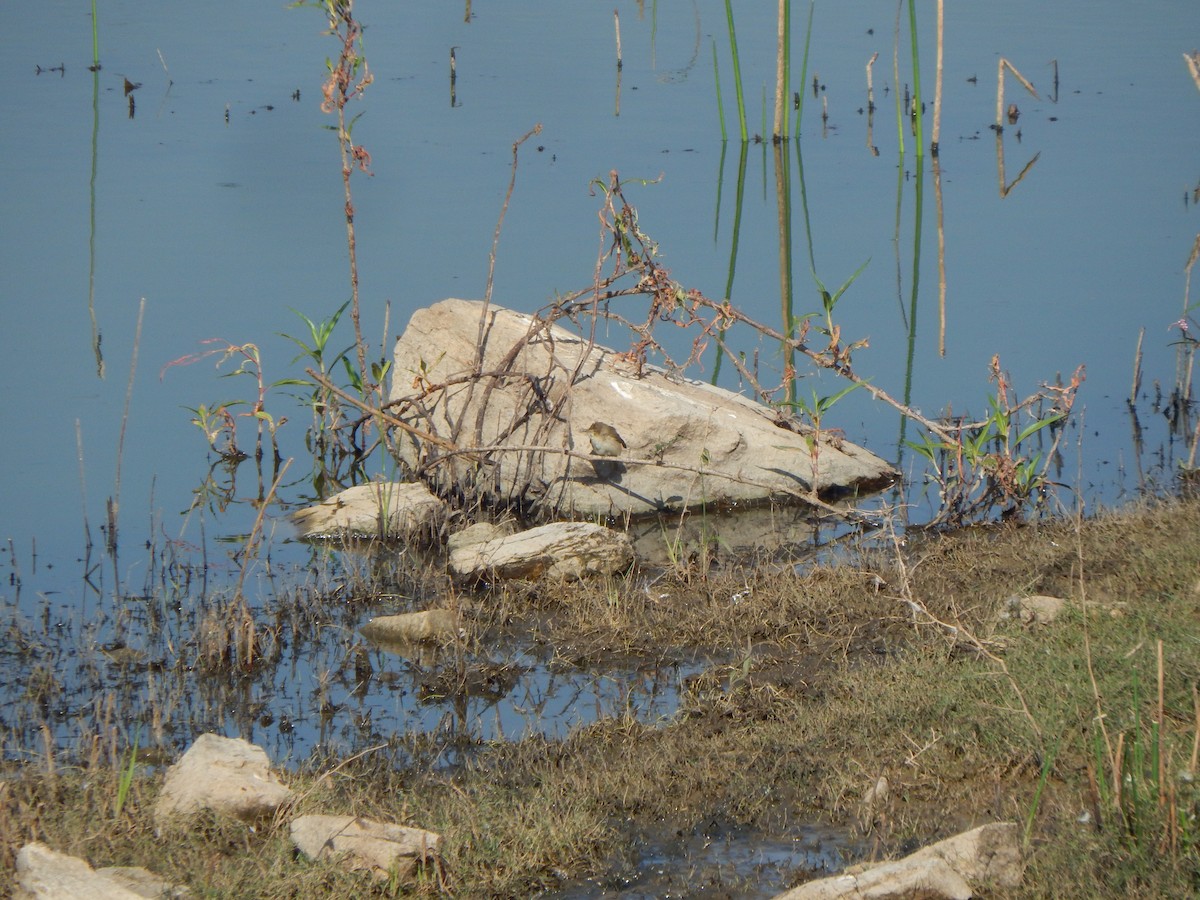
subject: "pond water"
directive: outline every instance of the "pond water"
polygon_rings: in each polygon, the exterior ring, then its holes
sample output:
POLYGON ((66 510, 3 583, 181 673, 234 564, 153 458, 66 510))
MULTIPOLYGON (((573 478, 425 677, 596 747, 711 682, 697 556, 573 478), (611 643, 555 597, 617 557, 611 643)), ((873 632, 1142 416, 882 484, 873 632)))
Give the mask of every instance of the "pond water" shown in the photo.
MULTIPOLYGON (((892 69, 896 3, 816 4, 811 43, 799 138, 784 145, 738 141, 723 3, 619 4, 624 67, 616 70, 613 7, 528 1, 495 5, 443 3, 358 4, 372 75, 353 137, 370 151, 372 176, 353 179, 365 333, 392 340, 415 309, 448 296, 481 297, 516 140, 539 122, 543 131, 523 147, 496 259, 494 302, 529 312, 591 281, 598 243, 594 178, 651 179, 625 188, 675 279, 714 298, 727 296, 754 319, 779 326, 781 302, 776 166, 787 167, 794 312, 821 309, 809 266, 832 289, 865 265, 836 308, 845 338, 870 340, 854 357, 859 374, 926 413, 987 414, 989 362, 996 355, 1022 395, 1086 365, 1087 378, 1054 475, 1092 506, 1171 485, 1193 424, 1191 402, 1169 403, 1179 376, 1178 321, 1188 308, 1186 265, 1200 229, 1200 96, 1181 58, 1196 42, 1194 9, 1178 3, 1015 2, 948 13, 938 180, 908 133, 900 151, 892 69), (995 134, 996 70, 1003 56, 1036 85, 1036 99, 1009 78, 1005 101, 1019 105, 1020 120, 995 134), (875 116, 867 123, 865 66, 874 53, 875 116), (713 70, 715 48, 729 141, 722 141, 713 70), (1142 386, 1131 415, 1133 367, 1142 332, 1142 386)), ((106 722, 135 732, 152 706, 172 718, 164 733, 185 744, 199 727, 243 733, 289 761, 351 750, 406 733, 464 732, 472 741, 564 730, 600 715, 670 716, 692 659, 577 673, 556 672, 530 647, 453 666, 493 665, 521 675, 502 696, 443 703, 422 687, 448 662, 372 655, 370 689, 349 677, 356 628, 379 609, 339 606, 316 632, 288 645, 266 679, 210 690, 203 677, 171 684, 180 640, 222 599, 272 473, 218 466, 188 410, 255 395, 253 381, 206 362, 171 366, 212 339, 258 346, 267 382, 299 376, 295 346, 282 337, 330 315, 349 297, 340 162, 319 98, 326 58, 337 51, 319 12, 274 4, 99 3, 99 71, 91 73, 92 20, 82 4, 0 5, 6 126, 0 130, 0 197, 5 213, 0 254, 0 367, 10 400, 8 439, 0 445, 4 553, 3 628, 20 637, 0 652, 0 713, 6 757, 39 754, 43 720, 64 750, 106 722), (121 529, 116 559, 100 551, 110 506, 121 529), (97 700, 112 684, 123 685, 114 713, 97 700)), ((252 609, 263 616, 286 584, 340 577, 337 560, 286 540, 285 509, 311 499, 301 403, 280 387, 265 399, 294 472, 267 513, 268 550, 246 584, 252 609)), ((922 480, 899 417, 858 390, 837 403, 826 423, 922 480)), ((772 4, 738 5, 737 32, 751 133, 762 133, 764 97, 775 76, 772 4)), ((921 10, 920 53, 925 96, 933 96, 933 12, 921 10)), ((801 370, 800 395, 833 395, 841 385, 801 370)), ((736 347, 778 372, 783 360, 749 336, 736 347)), ((899 92, 910 89, 908 29, 899 46, 899 92)), ((799 72, 807 7, 796 17, 793 73, 799 72)), ((923 504, 916 489, 887 499, 923 504)), ((739 388, 728 366, 720 383, 739 388)))

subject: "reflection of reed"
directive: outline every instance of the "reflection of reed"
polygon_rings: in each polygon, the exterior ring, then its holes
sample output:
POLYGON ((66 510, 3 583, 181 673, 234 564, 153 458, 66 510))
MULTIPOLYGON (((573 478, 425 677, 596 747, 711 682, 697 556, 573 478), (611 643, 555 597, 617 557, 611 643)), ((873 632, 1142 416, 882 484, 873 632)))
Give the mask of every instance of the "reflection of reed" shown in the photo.
POLYGON ((96 184, 98 164, 98 136, 99 120, 98 93, 99 65, 92 67, 93 83, 93 124, 91 146, 91 169, 89 185, 90 206, 89 225, 89 266, 88 307, 91 324, 92 345, 96 361, 98 378, 103 379, 105 375, 105 366, 101 346, 101 337, 96 316, 95 301, 96 243, 96 184))
POLYGON ((944 358, 946 354, 945 338, 946 328, 946 269, 944 219, 944 213, 939 156, 932 152, 932 171, 934 180, 938 249, 939 314, 939 355, 944 358))
MULTIPOLYGON (((725 301, 732 300, 737 255, 739 245, 740 227, 744 204, 744 193, 749 143, 741 142, 735 196, 735 210, 731 239, 728 272, 724 293, 725 301)), ((719 340, 712 378, 712 384, 718 383, 723 355, 723 343, 719 340)), ((724 329, 718 331, 718 339, 724 335, 724 329)), ((723 178, 720 178, 719 185, 723 183, 723 178)), ((724 150, 722 151, 722 162, 724 159, 724 150)), ((717 225, 713 228, 715 236, 717 225)), ((717 218, 719 222, 719 204, 717 218)), ((718 198, 721 193, 718 187, 718 198)))
POLYGON ((875 108, 873 88, 873 67, 879 55, 876 51, 866 64, 867 98, 867 123, 866 142, 867 148, 872 156, 879 157, 879 148, 875 146, 873 138, 873 119, 875 108))
POLYGON ((1038 160, 1040 156, 1040 151, 1033 156, 1026 164, 1011 183, 1007 183, 1005 165, 1002 129, 996 129, 996 140, 998 171, 999 191, 1001 199, 1006 198, 1013 188, 1020 183, 1038 160))
MULTIPOLYGON (((777 141, 773 146, 776 177, 776 187, 779 246, 779 268, 782 330, 791 338, 792 334, 791 324, 794 320, 791 239, 790 193, 789 171, 782 143, 777 141)), ((780 351, 784 354, 786 402, 794 403, 796 398, 794 351, 789 340, 782 343, 780 351)))

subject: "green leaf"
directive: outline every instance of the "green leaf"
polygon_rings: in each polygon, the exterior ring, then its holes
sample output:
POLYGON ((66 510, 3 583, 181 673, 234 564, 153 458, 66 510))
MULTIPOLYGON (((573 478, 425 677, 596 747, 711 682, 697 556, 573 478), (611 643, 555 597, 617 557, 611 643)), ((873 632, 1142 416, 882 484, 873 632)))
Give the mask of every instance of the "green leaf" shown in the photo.
POLYGON ((1053 424, 1062 420, 1063 414, 1057 414, 1037 421, 1028 426, 1018 434, 1017 441, 1017 445, 1033 434, 1045 427, 1053 424))

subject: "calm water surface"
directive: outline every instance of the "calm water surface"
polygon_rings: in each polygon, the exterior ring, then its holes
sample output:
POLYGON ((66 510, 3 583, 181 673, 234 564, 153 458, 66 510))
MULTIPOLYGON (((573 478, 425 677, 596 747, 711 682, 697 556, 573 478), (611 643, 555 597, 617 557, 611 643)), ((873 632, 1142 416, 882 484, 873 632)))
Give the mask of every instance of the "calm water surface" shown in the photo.
MULTIPOLYGON (((0 653, 0 712, 13 735, 33 735, 37 716, 21 709, 24 684, 38 664, 58 671, 67 688, 44 709, 64 746, 101 717, 71 685, 104 685, 103 651, 120 628, 151 630, 155 612, 112 605, 116 582, 137 595, 169 552, 194 562, 204 547, 215 587, 238 570, 232 559, 257 510, 241 501, 219 512, 192 503, 213 462, 187 408, 253 396, 250 380, 222 378, 213 362, 164 368, 214 338, 259 345, 268 381, 299 374, 283 332, 302 333, 294 310, 322 319, 349 296, 337 146, 318 107, 325 58, 336 49, 316 11, 226 1, 203 4, 100 3, 100 73, 91 74, 91 22, 83 4, 0 5, 5 128, 0 129, 0 200, 5 211, 0 256, 0 370, 8 393, 8 438, 0 446, 5 577, 0 614, 37 637, 26 653, 0 653), (99 544, 107 499, 118 499, 122 554, 117 567, 82 563, 88 535, 99 544)), ((1200 226, 1200 98, 1180 55, 1195 44, 1196 16, 1188 3, 1020 3, 948 13, 941 153, 946 287, 944 354, 940 351, 936 220, 929 159, 898 151, 892 59, 894 3, 817 4, 810 56, 800 140, 782 154, 791 173, 795 311, 820 308, 808 271, 807 232, 819 278, 834 287, 868 262, 837 308, 845 337, 871 339, 855 360, 860 373, 924 411, 984 412, 990 359, 997 354, 1023 394, 1084 364, 1088 375, 1059 475, 1092 503, 1117 502, 1147 481, 1169 485, 1180 444, 1154 406, 1156 381, 1168 393, 1176 375, 1175 323, 1185 311, 1185 265, 1200 226), (1036 100, 1010 81, 1006 97, 1022 114, 1002 135, 1007 183, 1037 157, 1019 184, 1001 192, 993 121, 998 57, 1008 57, 1040 90, 1036 100), (1144 444, 1135 444, 1126 401, 1142 328, 1145 374, 1139 406, 1144 444), (868 147, 864 68, 873 52, 877 110, 868 147), (919 268, 913 272, 917 170, 924 168, 919 268), (811 229, 800 216, 800 162, 811 229)), ((611 4, 477 3, 467 24, 461 3, 359 4, 373 76, 353 137, 371 152, 373 176, 354 180, 365 329, 376 342, 399 333, 413 310, 447 296, 483 296, 491 241, 509 176, 512 142, 539 122, 543 133, 524 147, 497 258, 494 302, 528 311, 589 282, 598 244, 593 178, 659 179, 627 190, 675 278, 713 298, 726 295, 741 143, 722 143, 714 93, 713 43, 731 129, 733 87, 722 3, 620 4, 624 66, 617 81, 611 4), (458 63, 453 106, 449 80, 450 47, 458 63)), ((200 726, 244 731, 294 760, 321 746, 337 752, 408 730, 465 729, 474 739, 564 728, 633 703, 647 717, 669 714, 681 669, 546 677, 542 659, 511 659, 544 679, 463 710, 415 702, 427 665, 375 656, 374 670, 395 675, 359 697, 335 675, 346 667, 345 640, 310 646, 241 698, 192 692, 172 736, 182 742, 200 726), (339 717, 321 720, 313 704, 330 697, 339 717)), ((775 326, 781 318, 774 157, 769 144, 748 145, 732 301, 775 326)), ((773 13, 768 4, 741 5, 737 25, 752 133, 761 131, 764 87, 774 79, 773 13)), ((836 406, 830 425, 911 472, 896 416, 857 391, 836 406)), ((267 396, 296 476, 280 496, 285 505, 306 498, 303 408, 280 389, 267 396)), ((272 566, 252 572, 254 602, 267 605, 283 579, 305 577, 316 561, 270 529, 272 566)), ((155 692, 153 668, 136 670, 123 710, 134 718, 155 692)), ((934 35, 930 21, 920 31, 924 90, 932 96, 934 35)), ((245 465, 228 489, 237 502, 255 497, 263 488, 245 465)), ((196 615, 199 576, 174 602, 179 624, 196 615)), ((343 637, 371 613, 348 609, 335 615, 343 637)), ((740 347, 778 370, 782 360, 747 337, 740 347)), ((37 752, 17 736, 4 745, 9 756, 37 752)), ((840 386, 816 378, 800 387, 831 395, 840 386)), ((169 640, 148 655, 169 665, 169 640)), ((910 73, 906 32, 899 66, 910 73)))

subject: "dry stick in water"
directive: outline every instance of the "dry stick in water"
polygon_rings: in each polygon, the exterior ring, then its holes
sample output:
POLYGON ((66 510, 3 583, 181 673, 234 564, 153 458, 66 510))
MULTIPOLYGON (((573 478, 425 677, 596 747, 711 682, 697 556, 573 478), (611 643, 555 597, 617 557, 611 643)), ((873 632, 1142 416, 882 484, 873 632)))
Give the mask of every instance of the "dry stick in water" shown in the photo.
POLYGON ((1136 347, 1133 371, 1133 378, 1129 400, 1130 405, 1133 406, 1136 402, 1137 397, 1140 391, 1142 376, 1142 363, 1143 353, 1142 348, 1145 331, 1144 327, 1140 330, 1136 347))
POLYGON ((936 64, 935 91, 931 145, 931 154, 936 157, 939 151, 943 78, 944 44, 944 0, 937 0, 936 64))
POLYGON ((235 590, 234 598, 243 599, 242 589, 251 559, 255 557, 257 541, 260 534, 263 520, 268 506, 276 492, 281 480, 293 461, 293 458, 289 458, 280 469, 273 482, 266 496, 260 505, 253 527, 246 543, 243 560, 235 590))
POLYGON ((75 425, 77 452, 77 459, 79 467, 83 521, 85 537, 85 557, 89 559, 93 544, 90 531, 90 526, 88 517, 84 455, 80 420, 76 418, 75 425))
POLYGON ((783 136, 785 108, 785 57, 786 35, 786 5, 789 0, 779 0, 777 11, 777 38, 776 83, 774 109, 773 135, 776 141, 780 140, 783 136))
POLYGON ((620 70, 623 66, 620 25, 619 18, 619 10, 615 9, 613 10, 614 17, 615 36, 616 46, 616 61, 617 69, 620 70))
POLYGON ((998 63, 998 76, 996 118, 995 124, 998 130, 1003 129, 1005 79, 1005 67, 1012 73, 1033 97, 1040 99, 1032 84, 1005 58, 1001 57, 998 63))
MULTIPOLYGON (((494 274, 498 245, 507 211, 513 194, 518 165, 518 149, 528 138, 541 134, 542 123, 537 123, 534 127, 513 143, 510 177, 505 196, 495 229, 489 255, 489 265, 484 299, 479 318, 476 355, 474 373, 477 377, 481 373, 484 358, 485 334, 494 283, 494 274)), ((483 418, 486 408, 486 404, 481 404, 476 424, 476 434, 481 433, 483 418)), ((462 408, 469 408, 476 382, 472 380, 468 388, 467 396, 462 408)), ((454 441, 459 439, 460 421, 451 436, 454 441)))
MULTIPOLYGON (((118 441, 115 480, 113 497, 109 499, 107 506, 107 522, 108 526, 107 545, 108 552, 115 558, 117 546, 117 534, 123 448, 136 369, 145 304, 144 296, 140 302, 130 366, 130 371, 118 441)), ((119 591, 119 580, 116 587, 119 591)))

